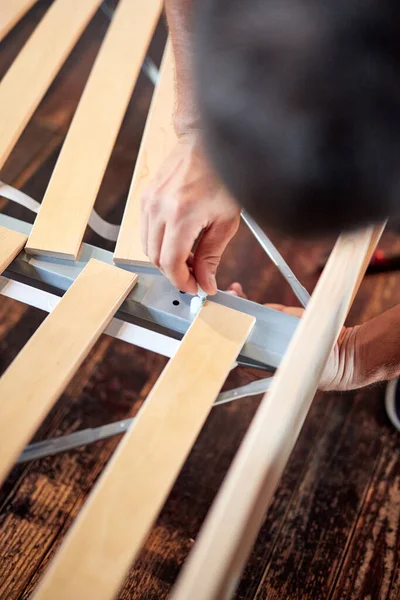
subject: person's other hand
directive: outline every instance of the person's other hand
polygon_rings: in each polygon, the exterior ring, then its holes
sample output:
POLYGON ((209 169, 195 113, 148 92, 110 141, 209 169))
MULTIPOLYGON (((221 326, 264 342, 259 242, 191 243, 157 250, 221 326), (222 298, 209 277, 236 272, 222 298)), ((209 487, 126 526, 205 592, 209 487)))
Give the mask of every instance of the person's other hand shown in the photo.
MULTIPOLYGON (((355 359, 361 355, 357 350, 359 343, 358 336, 359 326, 353 327, 343 327, 336 343, 330 355, 324 370, 319 386, 320 391, 345 391, 359 388, 365 384, 360 374, 360 369, 355 359)), ((299 307, 289 307, 279 304, 266 304, 265 306, 299 318, 303 317, 304 309, 299 307)), ((236 296, 247 298, 240 283, 233 283, 229 288, 228 292, 236 296)))
POLYGON ((141 208, 141 233, 144 252, 149 258, 166 276, 176 288, 193 294, 197 294, 197 284, 209 295, 217 292, 216 273, 222 255, 227 245, 238 229, 240 218, 240 209, 217 180, 201 150, 195 134, 188 134, 179 139, 176 146, 155 177, 142 199, 141 208), (192 249, 201 232, 203 232, 193 254, 192 249))

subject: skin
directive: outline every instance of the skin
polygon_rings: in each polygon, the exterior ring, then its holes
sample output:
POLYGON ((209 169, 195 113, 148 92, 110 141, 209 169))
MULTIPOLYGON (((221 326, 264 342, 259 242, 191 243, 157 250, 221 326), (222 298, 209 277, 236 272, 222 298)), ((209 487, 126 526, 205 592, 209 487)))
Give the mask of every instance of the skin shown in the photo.
POLYGON ((211 295, 217 292, 216 273, 221 257, 227 245, 237 231, 240 220, 240 208, 229 196, 216 177, 202 150, 199 132, 199 120, 193 96, 193 83, 191 74, 190 11, 192 0, 166 0, 165 6, 175 60, 176 73, 177 103, 174 124, 178 140, 176 146, 157 174, 142 200, 141 218, 142 228, 142 245, 147 256, 168 278, 178 289, 193 294, 197 292, 197 282, 203 290, 211 295), (201 238, 192 254, 192 249, 201 233, 201 238))
MULTIPOLYGON (((190 11, 193 0, 166 0, 165 5, 176 65, 177 106, 174 122, 178 140, 176 146, 158 173, 142 199, 141 223, 143 248, 147 255, 162 271, 177 288, 190 293, 197 293, 197 283, 210 295, 216 292, 216 273, 222 255, 227 245, 238 229, 240 217, 240 209, 218 180, 202 149, 200 123, 193 96, 193 83, 191 74, 190 11)), ((344 391, 366 386, 400 376, 400 304, 364 324, 348 328, 343 328, 326 366, 319 389, 344 391)), ((277 305, 268 305, 277 310, 301 317, 304 309, 277 305)), ((229 291, 233 294, 245 297, 240 283, 233 283, 229 291)))

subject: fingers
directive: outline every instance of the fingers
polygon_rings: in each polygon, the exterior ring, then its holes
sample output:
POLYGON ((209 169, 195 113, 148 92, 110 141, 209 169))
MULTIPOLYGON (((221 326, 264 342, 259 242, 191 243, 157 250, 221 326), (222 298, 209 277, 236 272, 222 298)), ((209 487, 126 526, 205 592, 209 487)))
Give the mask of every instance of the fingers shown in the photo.
POLYGON ((264 305, 265 306, 272 309, 288 314, 295 317, 300 318, 303 316, 304 312, 304 308, 298 307, 289 307, 279 304, 271 304, 269 303, 264 305))
POLYGON ((230 285, 230 286, 227 291, 229 293, 235 296, 237 296, 244 299, 247 299, 247 297, 243 290, 242 285, 239 283, 235 282, 230 285))
POLYGON ((147 245, 148 253, 147 255, 153 264, 159 268, 161 267, 160 260, 161 262, 161 252, 165 230, 165 223, 159 219, 154 222, 149 221, 148 240, 147 245))
POLYGON ((197 294, 197 283, 192 271, 189 267, 193 260, 191 251, 194 243, 199 233, 198 228, 195 223, 186 223, 178 225, 172 222, 166 224, 165 230, 162 242, 159 263, 159 267, 165 275, 177 289, 193 294, 197 294))
POLYGON ((236 232, 239 225, 239 219, 234 218, 229 221, 212 223, 204 232, 199 242, 194 255, 193 267, 196 280, 202 289, 208 294, 212 295, 217 292, 216 273, 221 257, 229 242, 236 232))

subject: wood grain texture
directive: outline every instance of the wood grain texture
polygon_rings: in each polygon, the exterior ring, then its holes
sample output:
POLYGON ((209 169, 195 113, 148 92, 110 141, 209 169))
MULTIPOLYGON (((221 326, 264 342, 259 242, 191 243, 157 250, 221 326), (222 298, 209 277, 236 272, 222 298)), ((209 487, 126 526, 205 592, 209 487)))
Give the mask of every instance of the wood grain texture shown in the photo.
MULTIPOLYGON (((390 591, 390 582, 395 583, 397 578, 396 559, 400 540, 390 536, 387 518, 399 522, 400 506, 394 499, 399 481, 394 462, 399 460, 398 437, 388 426, 383 407, 384 388, 378 387, 346 394, 320 394, 312 406, 310 416, 315 423, 316 407, 320 415, 320 429, 314 439, 311 456, 299 464, 299 485, 292 490, 293 498, 286 506, 285 519, 280 521, 279 535, 271 545, 268 530, 277 511, 271 507, 254 552, 251 557, 238 591, 237 598, 304 600, 326 599, 343 600, 398 600, 395 584, 390 591), (384 473, 390 476, 384 481, 384 473)), ((302 454, 300 446, 295 453, 299 459, 302 454)))
POLYGON ((140 206, 141 196, 161 165, 172 149, 176 141, 176 137, 172 122, 175 98, 174 77, 174 64, 171 46, 167 43, 160 71, 159 79, 152 101, 136 165, 114 254, 114 262, 118 264, 149 263, 149 260, 142 250, 140 234, 140 206))
POLYGON ((36 600, 80 598, 102 600, 114 598, 161 508, 206 418, 219 391, 254 323, 254 318, 208 301, 195 319, 184 338, 176 354, 169 362, 145 403, 132 427, 123 440, 86 504, 34 596, 36 600))
MULTIPOLYGON (((398 600, 397 579, 399 574, 400 538, 390 533, 391 523, 400 521, 400 505, 397 501, 400 437, 390 424, 384 411, 384 384, 352 393, 317 394, 283 475, 234 599, 239 600, 398 600)), ((9 600, 30 600, 40 577, 57 550, 95 480, 116 447, 116 438, 13 469, 0 491, 0 597, 9 600)), ((118 600, 166 600, 230 464, 259 404, 258 398, 249 398, 213 409, 143 549, 118 596, 118 600)), ((35 441, 135 415, 166 362, 163 358, 103 335, 35 435, 35 441)), ((101 10, 97 12, 28 126, 2 172, 2 179, 19 187, 37 199, 43 196, 54 165, 54 137, 61 143, 108 22, 101 10)), ((218 273, 219 288, 224 289, 233 281, 240 281, 252 301, 279 303, 294 305, 293 293, 243 225, 224 254, 218 273)), ((131 175, 129 166, 135 158, 152 88, 144 76, 140 81, 145 92, 131 102, 129 122, 125 122, 116 160, 107 168, 107 184, 101 192, 103 217, 120 223, 131 175)), ((4 297, 0 301, 0 372, 4 371, 45 316, 39 311, 4 297)), ((400 298, 400 275, 395 272, 365 277, 348 319, 348 325, 360 323, 393 306, 400 298)), ((318 279, 317 266, 329 249, 329 241, 307 242, 283 238, 273 231, 269 234, 306 288, 312 290, 318 279)), ((2 74, 51 1, 40 0, 4 41, 0 55, 2 74)), ((240 386, 263 374, 241 368, 232 371, 224 388, 240 386)), ((379 246, 388 254, 400 253, 400 235, 386 230, 379 246)), ((12 215, 25 219, 30 216, 20 206, 6 206, 12 215)), ((150 55, 155 60, 165 46, 162 38, 155 54, 154 47, 150 55)))
POLYGON ((0 0, 0 42, 14 26, 34 4, 37 0, 0 0))
POLYGON ((55 309, 33 335, 0 379, 0 426, 2 433, 0 440, 0 481, 2 481, 17 457, 73 375, 135 283, 136 275, 110 266, 95 260, 91 260, 74 283, 65 294, 55 309))
POLYGON ((71 0, 56 0, 48 10, 0 83, 0 110, 8 116, 0 121, 0 170, 30 118, 90 19, 102 0, 81 0, 75 3, 71 11, 71 0))
POLYGON ((198 599, 219 600, 231 598, 236 588, 242 571, 263 519, 308 412, 325 364, 344 323, 355 293, 361 281, 366 267, 382 233, 382 227, 340 237, 330 257, 303 318, 294 335, 269 392, 264 399, 225 480, 192 552, 172 594, 174 600, 198 599))
POLYGON ((1 226, 0 227, 0 275, 23 248, 28 237, 23 234, 19 233, 1 226))
POLYGON ((73 119, 26 247, 26 252, 72 259, 77 258, 86 226, 136 80, 162 9, 162 0, 121 0, 118 6, 93 68, 73 119))

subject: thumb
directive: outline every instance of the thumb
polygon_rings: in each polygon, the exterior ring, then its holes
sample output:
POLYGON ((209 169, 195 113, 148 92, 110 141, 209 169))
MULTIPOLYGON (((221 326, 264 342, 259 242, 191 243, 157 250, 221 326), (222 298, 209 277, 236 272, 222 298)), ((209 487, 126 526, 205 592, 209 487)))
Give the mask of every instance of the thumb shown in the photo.
POLYGON ((193 261, 193 270, 196 281, 206 293, 212 295, 217 292, 216 273, 223 252, 237 230, 236 224, 224 222, 225 223, 214 223, 204 231, 195 251, 193 261))

